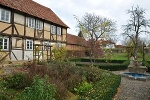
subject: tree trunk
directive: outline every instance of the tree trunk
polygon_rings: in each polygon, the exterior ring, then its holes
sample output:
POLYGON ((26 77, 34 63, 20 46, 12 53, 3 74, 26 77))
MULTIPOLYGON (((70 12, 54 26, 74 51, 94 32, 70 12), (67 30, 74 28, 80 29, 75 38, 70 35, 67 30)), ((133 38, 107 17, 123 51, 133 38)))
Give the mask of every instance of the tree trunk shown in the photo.
POLYGON ((135 46, 134 51, 134 55, 135 59, 137 59, 138 47, 138 35, 136 35, 135 40, 135 44, 134 48, 135 46))

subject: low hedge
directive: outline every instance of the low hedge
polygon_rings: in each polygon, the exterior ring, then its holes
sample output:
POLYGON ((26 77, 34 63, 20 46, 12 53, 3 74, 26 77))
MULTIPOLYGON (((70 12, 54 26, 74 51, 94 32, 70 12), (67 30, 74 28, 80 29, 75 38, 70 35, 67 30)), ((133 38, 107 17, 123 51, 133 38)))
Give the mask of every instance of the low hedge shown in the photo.
POLYGON ((115 75, 111 73, 104 73, 100 80, 101 81, 96 82, 88 92, 83 95, 79 95, 78 100, 112 100, 112 99, 117 91, 118 86, 119 87, 121 80, 121 76, 119 75, 115 75))
POLYGON ((124 70, 128 68, 129 62, 130 61, 125 61, 121 64, 114 63, 116 64, 112 63, 108 63, 100 64, 98 67, 105 70, 115 71, 120 70, 124 70))
MULTIPOLYGON (((91 62, 91 59, 87 58, 71 58, 70 61, 79 62, 91 62)), ((107 61, 107 59, 92 59, 93 62, 100 63, 106 63, 107 61), (94 60, 95 60, 95 61, 94 62, 94 60)), ((113 63, 122 63, 126 60, 111 60, 108 62, 113 63)))
MULTIPOLYGON (((115 71, 120 70, 124 70, 128 68, 129 62, 130 61, 125 61, 122 63, 95 63, 94 66, 96 66, 102 69, 106 70, 115 71)), ((77 67, 78 66, 82 66, 89 65, 92 63, 81 63, 83 62, 79 63, 81 62, 76 62, 77 67)))
POLYGON ((142 65, 147 67, 148 68, 148 72, 150 72, 150 63, 148 61, 144 61, 143 60, 142 65))
POLYGON ((70 58, 69 61, 76 62, 81 62, 81 58, 70 58))

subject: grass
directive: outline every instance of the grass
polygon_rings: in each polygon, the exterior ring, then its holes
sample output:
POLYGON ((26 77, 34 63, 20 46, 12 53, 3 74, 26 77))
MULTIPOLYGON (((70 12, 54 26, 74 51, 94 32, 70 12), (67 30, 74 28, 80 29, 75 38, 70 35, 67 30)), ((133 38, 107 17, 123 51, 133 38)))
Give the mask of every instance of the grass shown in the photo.
POLYGON ((99 58, 103 60, 109 59, 112 60, 128 60, 127 54, 125 53, 113 53, 109 56, 109 58, 107 57, 99 58))
POLYGON ((128 60, 127 54, 125 53, 113 53, 112 55, 112 59, 115 60, 128 60))
MULTIPOLYGON (((112 53, 110 59, 113 60, 128 60, 128 57, 126 53, 112 53)), ((145 54, 145 59, 146 61, 150 61, 150 54, 146 53, 148 54, 145 54)), ((143 60, 143 55, 138 53, 138 60, 141 61, 143 60)), ((99 58, 102 59, 109 59, 105 57, 103 58, 99 58)))

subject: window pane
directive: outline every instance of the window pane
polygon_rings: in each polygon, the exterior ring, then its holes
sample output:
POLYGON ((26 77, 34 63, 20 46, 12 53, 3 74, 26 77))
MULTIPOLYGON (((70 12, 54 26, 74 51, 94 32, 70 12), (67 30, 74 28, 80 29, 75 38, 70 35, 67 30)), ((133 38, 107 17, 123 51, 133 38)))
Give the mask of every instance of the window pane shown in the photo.
POLYGON ((32 18, 28 18, 28 26, 32 28, 34 28, 35 24, 35 20, 32 18))
POLYGON ((4 21, 5 19, 5 11, 3 10, 1 10, 1 20, 4 21))
POLYGON ((3 47, 5 48, 3 49, 7 49, 7 45, 3 47))
POLYGON ((56 26, 52 25, 51 28, 51 33, 54 34, 56 33, 56 26))
POLYGON ((0 49, 4 49, 2 48, 3 46, 3 39, 1 39, 0 42, 0 49))
POLYGON ((7 39, 4 39, 4 42, 7 42, 7 39))
POLYGON ((7 41, 6 44, 4 41, 4 45, 7 45, 7 41))
POLYGON ((32 50, 33 48, 33 41, 31 40, 27 40, 26 42, 26 46, 27 48, 25 49, 32 50))
POLYGON ((4 9, 0 9, 1 10, 0 17, 1 15, 0 19, 1 21, 8 22, 10 21, 10 11, 8 11, 4 9))
POLYGON ((3 41, 1 39, 0 41, 0 45, 2 45, 3 41))
POLYGON ((6 11, 6 20, 8 23, 9 19, 9 13, 10 12, 6 11))
POLYGON ((61 35, 61 28, 59 27, 57 27, 57 34, 60 35, 61 35))

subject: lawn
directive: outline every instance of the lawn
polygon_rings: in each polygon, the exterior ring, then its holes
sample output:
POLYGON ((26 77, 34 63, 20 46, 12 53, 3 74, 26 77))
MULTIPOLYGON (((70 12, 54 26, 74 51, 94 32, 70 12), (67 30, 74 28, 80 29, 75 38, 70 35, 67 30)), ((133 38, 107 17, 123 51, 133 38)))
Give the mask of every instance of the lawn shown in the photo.
MULTIPOLYGON (((110 58, 110 60, 128 60, 128 57, 126 53, 113 53, 109 56, 110 58)), ((146 61, 150 61, 150 54, 148 53, 145 54, 145 59, 146 61)), ((138 52, 138 60, 141 61, 143 60, 143 54, 139 54, 138 52)), ((104 58, 99 58, 102 59, 108 59, 108 57, 102 57, 104 58)))

